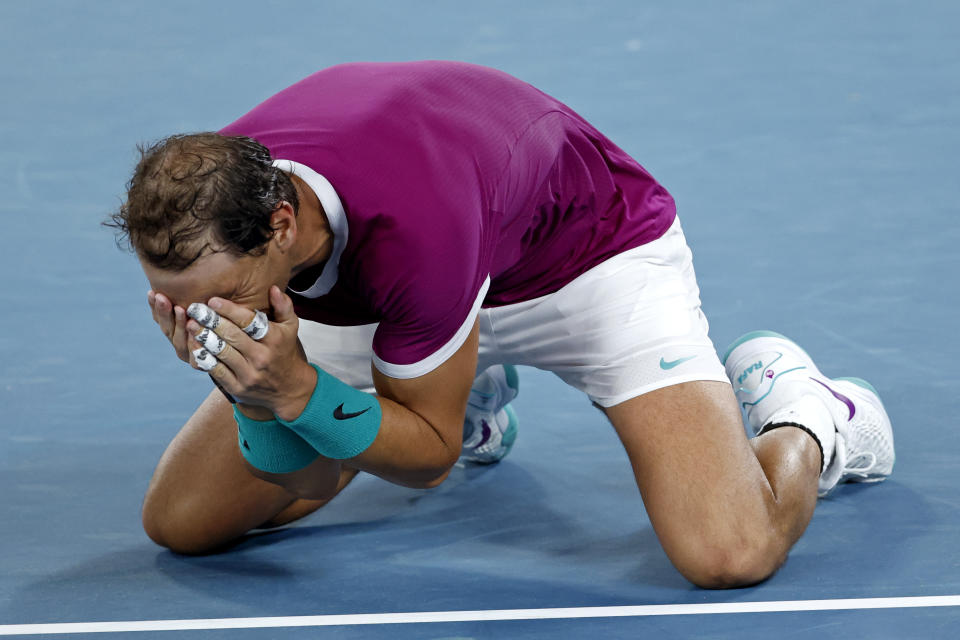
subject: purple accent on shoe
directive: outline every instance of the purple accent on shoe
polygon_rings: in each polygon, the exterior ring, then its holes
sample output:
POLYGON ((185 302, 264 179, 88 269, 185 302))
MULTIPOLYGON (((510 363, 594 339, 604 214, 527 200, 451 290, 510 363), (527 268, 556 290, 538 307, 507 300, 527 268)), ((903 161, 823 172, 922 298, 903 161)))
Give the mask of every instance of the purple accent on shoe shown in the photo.
POLYGON ((767 378, 773 379, 775 375, 773 371, 768 369, 765 374, 767 378))
POLYGON ((834 390, 824 383, 812 377, 810 379, 825 387, 835 397, 846 405, 849 411, 848 421, 852 419, 856 412, 854 402, 844 395, 834 390))
POLYGON ((485 420, 481 420, 482 436, 481 440, 472 448, 477 449, 488 441, 492 433, 491 428, 485 420))

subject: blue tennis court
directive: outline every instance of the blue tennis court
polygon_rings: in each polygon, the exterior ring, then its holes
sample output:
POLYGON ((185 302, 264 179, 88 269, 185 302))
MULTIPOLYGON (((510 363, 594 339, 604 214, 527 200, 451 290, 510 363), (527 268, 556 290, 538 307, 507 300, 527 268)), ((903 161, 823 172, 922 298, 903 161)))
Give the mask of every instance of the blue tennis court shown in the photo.
POLYGON ((960 632, 960 391, 958 327, 960 247, 960 5, 949 2, 812 3, 808 2, 482 2, 80 2, 0 3, 0 180, 3 212, 0 359, 0 636, 162 638, 824 638, 956 638, 960 632), (492 467, 459 466, 440 488, 417 492, 363 474, 328 506, 284 529, 253 534, 216 556, 182 557, 152 544, 140 525, 140 505, 154 466, 169 441, 209 391, 211 382, 177 361, 149 316, 146 281, 134 256, 118 250, 101 221, 121 203, 137 144, 177 132, 218 129, 273 93, 318 69, 348 60, 459 59, 502 69, 565 101, 641 162, 676 197, 717 349, 753 328, 777 330, 800 341, 828 376, 864 376, 879 390, 893 421, 898 461, 892 477, 877 486, 846 485, 823 501, 785 566, 769 581, 748 589, 705 592, 673 570, 645 515, 626 455, 604 416, 552 374, 521 367, 520 434, 512 454, 492 467))

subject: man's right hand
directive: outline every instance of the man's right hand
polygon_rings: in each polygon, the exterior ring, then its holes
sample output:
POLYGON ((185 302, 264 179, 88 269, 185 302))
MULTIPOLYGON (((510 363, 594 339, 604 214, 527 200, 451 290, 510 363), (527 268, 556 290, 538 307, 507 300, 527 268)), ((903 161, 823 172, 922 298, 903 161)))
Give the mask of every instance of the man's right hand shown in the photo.
POLYGON ((159 325, 162 331, 174 348, 179 358, 185 362, 190 362, 190 351, 188 343, 190 337, 186 329, 187 315, 185 309, 179 306, 174 306, 168 298, 161 293, 150 290, 148 294, 148 301, 154 321, 159 325))

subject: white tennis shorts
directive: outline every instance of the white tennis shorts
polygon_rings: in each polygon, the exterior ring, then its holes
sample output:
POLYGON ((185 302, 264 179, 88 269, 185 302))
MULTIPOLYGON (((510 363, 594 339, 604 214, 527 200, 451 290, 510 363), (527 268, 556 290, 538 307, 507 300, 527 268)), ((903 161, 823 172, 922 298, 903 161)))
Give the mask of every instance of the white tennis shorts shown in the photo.
MULTIPOLYGON (((689 381, 729 381, 708 334, 708 322, 702 311, 692 258, 678 218, 661 238, 613 257, 586 272, 556 292, 529 301, 479 310, 479 374, 494 363, 527 365, 551 371, 605 408, 657 389, 689 381)), ((302 320, 299 334, 309 360, 357 389, 373 391, 371 367, 374 324, 352 327, 335 327, 302 320)))

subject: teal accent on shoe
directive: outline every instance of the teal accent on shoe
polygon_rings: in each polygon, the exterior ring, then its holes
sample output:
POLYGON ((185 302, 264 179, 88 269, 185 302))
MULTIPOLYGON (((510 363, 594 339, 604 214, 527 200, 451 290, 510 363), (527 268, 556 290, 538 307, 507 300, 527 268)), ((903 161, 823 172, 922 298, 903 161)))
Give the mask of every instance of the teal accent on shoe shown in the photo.
POLYGON ((519 393, 519 377, 518 372, 515 366, 510 364, 503 365, 507 385, 516 392, 519 393))
POLYGON ((798 344, 789 338, 779 333, 767 330, 759 330, 744 334, 728 347, 721 360, 722 364, 725 365, 728 358, 734 349, 748 341, 757 338, 768 337, 779 338, 791 343, 799 349, 809 360, 813 360, 805 350, 798 344))
POLYGON ((501 442, 502 446, 506 447, 506 450, 503 455, 505 456, 512 447, 517 436, 518 430, 518 418, 514 410, 510 404, 507 404, 504 408, 509 420, 507 429, 504 431, 501 442))
POLYGON ((879 394, 875 388, 868 382, 860 378, 854 377, 839 377, 834 380, 843 380, 848 381, 870 391, 879 397, 879 394))
POLYGON ((749 406, 755 406, 758 404, 770 394, 777 379, 787 373, 798 370, 805 369, 805 365, 804 366, 796 367, 782 371, 771 380, 770 387, 766 393, 754 402, 743 402, 741 404, 744 409, 749 406))
POLYGON ((764 330, 758 330, 756 331, 748 332, 737 339, 728 347, 721 360, 725 366, 726 361, 734 349, 746 342, 753 339, 763 337, 775 337, 790 340, 781 334, 772 331, 764 330))

